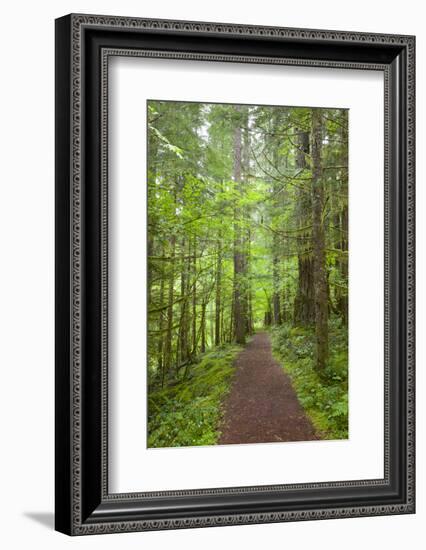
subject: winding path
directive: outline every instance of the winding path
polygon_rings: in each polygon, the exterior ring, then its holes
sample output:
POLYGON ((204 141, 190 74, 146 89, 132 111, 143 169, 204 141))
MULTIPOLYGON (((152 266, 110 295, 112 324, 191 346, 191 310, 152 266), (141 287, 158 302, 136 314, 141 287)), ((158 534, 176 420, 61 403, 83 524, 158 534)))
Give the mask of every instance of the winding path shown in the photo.
POLYGON ((313 427, 298 400, 289 377, 275 360, 272 355, 270 336, 265 332, 256 333, 248 345, 240 352, 235 361, 236 370, 231 390, 225 402, 225 415, 219 444, 264 443, 268 442, 303 441, 318 439, 313 427))

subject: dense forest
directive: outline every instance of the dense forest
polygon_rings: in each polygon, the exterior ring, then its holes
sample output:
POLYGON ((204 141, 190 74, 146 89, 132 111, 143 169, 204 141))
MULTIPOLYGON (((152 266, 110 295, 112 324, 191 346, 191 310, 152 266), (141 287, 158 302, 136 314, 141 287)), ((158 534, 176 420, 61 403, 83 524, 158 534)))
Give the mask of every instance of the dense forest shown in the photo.
POLYGON ((148 325, 149 447, 216 443, 220 431, 221 405, 232 381, 233 359, 257 330, 269 331, 275 355, 290 374, 300 401, 323 437, 347 437, 348 223, 348 110, 336 109, 149 101, 147 108, 148 136, 148 325))

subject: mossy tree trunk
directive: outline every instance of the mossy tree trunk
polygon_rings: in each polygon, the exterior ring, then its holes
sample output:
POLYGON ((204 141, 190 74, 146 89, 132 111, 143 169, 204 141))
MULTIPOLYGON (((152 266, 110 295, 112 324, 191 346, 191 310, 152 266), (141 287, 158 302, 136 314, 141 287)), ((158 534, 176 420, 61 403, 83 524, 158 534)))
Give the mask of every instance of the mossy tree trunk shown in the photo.
POLYGON ((324 193, 324 187, 322 179, 321 153, 322 149, 322 109, 312 109, 312 132, 311 136, 312 166, 312 235, 314 262, 313 277, 313 285, 315 297, 316 369, 322 373, 327 364, 329 350, 328 349, 328 299, 325 242, 325 235, 323 221, 324 193))

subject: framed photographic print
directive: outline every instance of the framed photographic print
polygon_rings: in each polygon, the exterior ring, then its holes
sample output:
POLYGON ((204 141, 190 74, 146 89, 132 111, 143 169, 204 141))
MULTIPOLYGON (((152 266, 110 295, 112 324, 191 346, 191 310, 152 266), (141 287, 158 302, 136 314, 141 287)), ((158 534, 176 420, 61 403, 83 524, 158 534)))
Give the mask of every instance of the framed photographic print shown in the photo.
POLYGON ((72 535, 413 513, 414 503, 414 37, 72 14, 56 20, 56 530, 72 535))

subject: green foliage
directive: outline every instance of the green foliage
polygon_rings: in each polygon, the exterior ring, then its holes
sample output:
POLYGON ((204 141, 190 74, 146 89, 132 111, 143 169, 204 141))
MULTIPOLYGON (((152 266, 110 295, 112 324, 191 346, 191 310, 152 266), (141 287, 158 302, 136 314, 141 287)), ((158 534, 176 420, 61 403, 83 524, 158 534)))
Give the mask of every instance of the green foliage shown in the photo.
POLYGON ((211 445, 216 444, 220 434, 219 428, 223 412, 221 406, 224 398, 228 392, 234 371, 233 361, 240 348, 228 345, 220 347, 201 356, 198 363, 192 366, 187 375, 174 385, 149 392, 148 415, 148 447, 173 447, 211 445))
MULTIPOLYGON (((300 370, 296 382, 305 405, 326 435, 344 433, 347 414, 344 389, 347 384, 347 327, 329 318, 329 362, 320 379, 313 369, 316 342, 313 333, 302 327, 292 327, 289 322, 314 323, 312 311, 308 320, 295 313, 304 310, 302 298, 314 293, 315 283, 312 270, 300 268, 302 263, 311 263, 316 253, 313 235, 313 207, 312 121, 315 109, 303 107, 240 105, 149 100, 148 105, 148 175, 147 179, 148 223, 148 320, 149 446, 208 445, 217 441, 221 398, 227 392, 234 348, 220 348, 236 339, 236 318, 247 334, 271 324, 284 322, 275 334, 280 341, 279 347, 289 369, 300 370), (206 349, 218 349, 219 356, 204 353, 206 349)), ((321 160, 324 195, 321 223, 324 230, 323 252, 328 289, 328 310, 347 324, 348 275, 347 134, 348 111, 343 109, 321 109, 322 155, 321 160)))
POLYGON ((314 336, 312 328, 293 327, 289 324, 273 328, 271 332, 274 352, 283 365, 284 370, 290 375, 294 388, 303 407, 323 439, 348 439, 348 362, 347 339, 347 327, 342 326, 338 319, 332 319, 329 326, 330 352, 329 362, 321 377, 314 367, 314 336))

